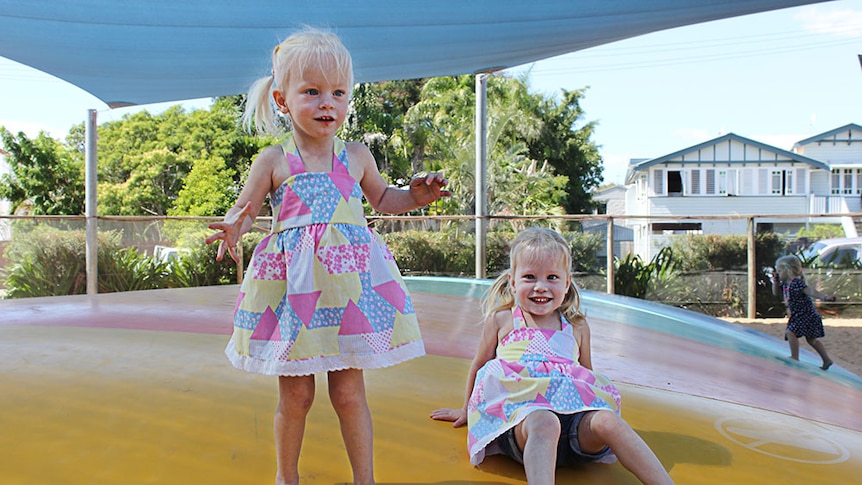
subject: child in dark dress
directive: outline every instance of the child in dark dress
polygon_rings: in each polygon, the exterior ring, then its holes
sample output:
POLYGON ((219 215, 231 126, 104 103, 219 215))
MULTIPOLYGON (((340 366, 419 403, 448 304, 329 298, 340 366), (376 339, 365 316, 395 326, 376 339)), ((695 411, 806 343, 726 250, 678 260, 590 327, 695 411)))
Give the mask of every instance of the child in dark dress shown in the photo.
POLYGON ((773 294, 778 295, 780 290, 783 295, 788 310, 789 316, 785 337, 789 344, 791 352, 790 358, 798 361, 799 345, 798 338, 804 336, 809 344, 815 349, 822 359, 822 369, 827 370, 833 363, 820 339, 825 336, 821 315, 817 312, 811 297, 817 297, 824 301, 834 301, 835 297, 821 292, 811 287, 806 284, 801 263, 797 257, 789 255, 778 259, 775 264, 776 272, 773 276, 772 285, 773 294))

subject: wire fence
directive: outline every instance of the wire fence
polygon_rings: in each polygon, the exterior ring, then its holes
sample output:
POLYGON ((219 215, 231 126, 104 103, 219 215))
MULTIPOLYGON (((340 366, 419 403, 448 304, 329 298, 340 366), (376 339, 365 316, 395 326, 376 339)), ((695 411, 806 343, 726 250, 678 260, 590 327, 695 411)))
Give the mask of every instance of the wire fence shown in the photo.
MULTIPOLYGON (((468 238, 475 233, 477 220, 487 225, 488 234, 500 232, 512 233, 531 225, 543 224, 564 232, 591 234, 602 241, 590 250, 589 261, 575 272, 575 281, 581 288, 601 292, 614 291, 613 259, 622 260, 635 249, 632 231, 625 225, 635 220, 644 221, 650 218, 600 215, 578 216, 497 216, 480 219, 470 216, 385 216, 369 217, 369 224, 383 235, 408 231, 461 234, 468 238)), ((163 264, 162 269, 171 271, 172 265, 191 254, 198 254, 198 272, 213 274, 187 278, 181 283, 174 281, 168 285, 225 284, 242 282, 242 267, 230 260, 215 262, 212 248, 206 248, 202 241, 213 232, 206 227, 222 218, 198 217, 136 217, 102 216, 97 218, 100 250, 116 252, 129 247, 136 253, 163 264)), ((742 268, 737 270, 674 273, 672 278, 653 278, 649 283, 643 298, 712 315, 730 317, 751 317, 754 307, 752 297, 764 300, 764 282, 755 280, 757 268, 742 268)), ((22 251, 41 249, 46 240, 72 246, 83 240, 59 241, 68 234, 84 234, 87 219, 83 216, 0 216, 0 294, 10 297, 9 275, 21 269, 22 251)), ((837 302, 823 304, 820 311, 839 318, 862 318, 862 272, 857 268, 842 269, 830 268, 807 269, 808 282, 823 292, 838 295, 837 302)), ((81 273, 86 267, 78 263, 53 261, 56 265, 43 270, 58 273, 79 271, 79 275, 49 274, 52 284, 66 276, 68 292, 81 293, 81 273)), ((111 291, 125 283, 112 283, 129 277, 111 267, 99 269, 99 292, 111 291)), ((245 251, 244 264, 247 265, 254 243, 270 230, 270 219, 261 217, 256 222, 245 251)), ((765 307, 761 300, 754 316, 774 316, 783 312, 782 301, 775 299, 765 307)), ((442 271, 434 274, 447 276, 476 277, 462 267, 460 272, 442 271)), ((68 249, 70 259, 81 259, 81 247, 68 249)), ((402 267, 406 274, 431 274, 427 270, 402 267)), ((730 220, 759 217, 772 220, 774 216, 732 216, 724 218, 730 220)), ((32 276, 30 284, 40 285, 40 277, 32 276)))

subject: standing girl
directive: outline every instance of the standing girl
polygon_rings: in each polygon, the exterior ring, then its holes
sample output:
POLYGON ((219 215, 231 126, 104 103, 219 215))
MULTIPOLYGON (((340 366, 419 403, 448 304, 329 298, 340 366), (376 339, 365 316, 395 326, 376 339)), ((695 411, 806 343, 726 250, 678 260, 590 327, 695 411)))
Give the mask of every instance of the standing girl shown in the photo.
POLYGON ((485 318, 482 338, 468 374, 465 403, 461 409, 443 408, 431 412, 432 419, 451 421, 456 428, 468 424, 468 446, 471 464, 478 465, 486 455, 502 453, 523 464, 530 485, 554 484, 556 466, 568 466, 591 462, 613 462, 616 458, 641 481, 648 484, 668 484, 673 482, 660 462, 643 440, 619 415, 620 397, 615 387, 603 376, 592 372, 589 326, 580 310, 580 297, 571 277, 571 253, 567 241, 555 231, 542 228, 531 228, 520 233, 512 242, 510 252, 510 269, 495 281, 483 303, 485 318))
POLYGON ((789 255, 778 258, 775 265, 776 272, 773 276, 772 283, 773 294, 778 295, 780 291, 784 298, 789 314, 788 322, 785 333, 785 338, 788 342, 791 352, 790 359, 799 360, 799 337, 804 336, 809 344, 815 349, 822 359, 821 369, 826 370, 833 364, 822 342, 818 339, 825 336, 821 315, 816 310, 811 297, 818 297, 824 301, 834 301, 834 297, 814 289, 806 284, 801 262, 796 256, 789 255))
POLYGON ((374 484, 372 452, 372 422, 365 394, 363 369, 387 367, 425 354, 412 302, 391 254, 380 236, 367 226, 362 204, 363 195, 378 212, 399 213, 418 208, 449 194, 444 177, 434 173, 412 180, 408 189, 393 188, 384 181, 368 148, 358 143, 344 143, 334 137, 346 117, 353 81, 351 56, 335 34, 305 28, 275 47, 272 57, 272 75, 257 81, 250 89, 243 118, 245 126, 281 135, 273 107, 286 116, 292 129, 279 144, 264 149, 252 165, 245 187, 223 221, 209 226, 216 231, 206 242, 220 241, 216 258, 222 260, 225 250, 236 260, 235 248, 242 234, 250 229, 266 197, 270 197, 273 217, 272 232, 258 244, 240 290, 234 318, 234 331, 225 351, 233 365, 246 371, 279 376, 279 400, 273 421, 277 459, 277 484, 299 483, 298 463, 306 418, 315 394, 315 373, 327 372, 330 399, 336 413, 356 484, 374 484))

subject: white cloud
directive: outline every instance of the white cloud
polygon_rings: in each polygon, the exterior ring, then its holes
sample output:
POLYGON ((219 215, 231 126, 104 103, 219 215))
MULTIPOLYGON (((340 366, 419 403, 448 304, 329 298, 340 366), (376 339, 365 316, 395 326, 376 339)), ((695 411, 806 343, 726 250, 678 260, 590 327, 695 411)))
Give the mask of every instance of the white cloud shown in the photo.
POLYGON ((809 32, 821 34, 830 34, 842 37, 857 37, 862 36, 862 11, 849 9, 833 10, 817 6, 813 6, 802 10, 794 16, 797 20, 801 21, 803 29, 809 32))

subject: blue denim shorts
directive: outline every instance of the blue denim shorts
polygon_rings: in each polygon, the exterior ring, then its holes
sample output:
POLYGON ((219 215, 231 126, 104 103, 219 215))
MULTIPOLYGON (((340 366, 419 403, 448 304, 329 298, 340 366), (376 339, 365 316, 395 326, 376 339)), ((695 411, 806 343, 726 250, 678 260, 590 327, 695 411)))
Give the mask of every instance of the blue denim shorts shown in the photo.
MULTIPOLYGON (((597 461, 609 454, 611 450, 607 446, 595 454, 586 453, 581 451, 578 438, 578 426, 587 411, 574 414, 562 414, 554 413, 560 421, 561 430, 557 448, 556 466, 561 467, 576 466, 597 461)), ((502 453, 523 465, 523 451, 519 449, 515 436, 514 426, 495 439, 502 453)))

